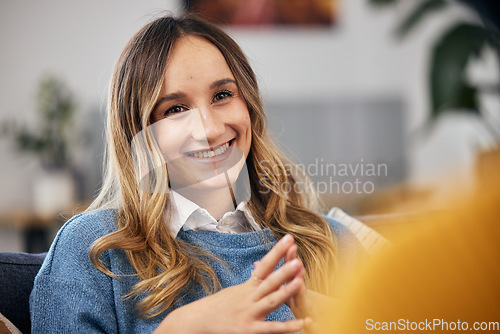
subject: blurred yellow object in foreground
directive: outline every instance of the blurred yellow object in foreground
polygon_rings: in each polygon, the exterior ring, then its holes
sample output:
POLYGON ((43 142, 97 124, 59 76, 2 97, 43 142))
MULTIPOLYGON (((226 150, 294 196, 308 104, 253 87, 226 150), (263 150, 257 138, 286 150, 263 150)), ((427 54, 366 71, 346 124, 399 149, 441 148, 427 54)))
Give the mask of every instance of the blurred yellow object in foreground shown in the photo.
POLYGON ((498 175, 491 179, 491 174, 486 186, 470 198, 452 203, 444 213, 423 215, 420 222, 396 238, 394 247, 381 253, 363 265, 347 283, 337 306, 331 309, 332 316, 322 328, 322 333, 356 334, 369 333, 500 333, 500 179, 498 175))

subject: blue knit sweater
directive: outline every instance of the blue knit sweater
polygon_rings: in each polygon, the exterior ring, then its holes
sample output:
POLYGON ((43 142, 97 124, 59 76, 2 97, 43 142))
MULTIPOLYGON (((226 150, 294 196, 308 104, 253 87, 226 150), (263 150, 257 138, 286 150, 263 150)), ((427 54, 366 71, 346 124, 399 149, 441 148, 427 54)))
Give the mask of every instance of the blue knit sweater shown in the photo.
MULTIPOLYGON (((136 274, 122 250, 114 249, 104 252, 101 257, 107 266, 119 279, 113 279, 95 268, 89 258, 89 250, 92 243, 97 239, 115 230, 117 226, 115 212, 110 210, 98 210, 73 217, 59 231, 37 276, 30 299, 32 326, 32 333, 152 333, 170 310, 152 319, 143 319, 138 316, 133 300, 123 298, 138 281, 136 274)), ((234 234, 207 232, 196 232, 192 230, 181 230, 176 238, 194 244, 224 260, 227 265, 217 261, 210 262, 223 288, 242 283, 250 277, 254 262, 261 259, 276 242, 270 231, 266 229, 257 232, 234 234)), ((347 228, 335 221, 327 219, 335 234, 340 263, 350 262, 358 247, 357 242, 347 228)), ((196 288, 181 298, 176 305, 181 306, 206 296, 201 288, 196 288)), ((269 315, 268 320, 284 320, 294 318, 290 309, 284 305, 269 315)))

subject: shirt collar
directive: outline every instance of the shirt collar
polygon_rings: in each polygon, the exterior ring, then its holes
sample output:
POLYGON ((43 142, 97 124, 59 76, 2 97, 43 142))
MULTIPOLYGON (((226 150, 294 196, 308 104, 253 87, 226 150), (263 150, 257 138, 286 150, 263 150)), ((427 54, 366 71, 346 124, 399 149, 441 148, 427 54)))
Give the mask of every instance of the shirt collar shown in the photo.
POLYGON ((188 228, 196 230, 215 231, 233 233, 244 232, 241 229, 231 230, 224 227, 233 224, 233 222, 239 219, 245 219, 253 230, 261 230, 261 227, 257 224, 250 211, 245 201, 240 202, 234 212, 226 212, 219 222, 214 218, 204 209, 175 191, 170 189, 169 195, 170 205, 170 216, 167 221, 169 225, 169 229, 173 237, 176 237, 179 231, 185 226, 188 228), (240 217, 242 212, 243 218, 240 217), (218 226, 223 228, 217 228, 218 226))

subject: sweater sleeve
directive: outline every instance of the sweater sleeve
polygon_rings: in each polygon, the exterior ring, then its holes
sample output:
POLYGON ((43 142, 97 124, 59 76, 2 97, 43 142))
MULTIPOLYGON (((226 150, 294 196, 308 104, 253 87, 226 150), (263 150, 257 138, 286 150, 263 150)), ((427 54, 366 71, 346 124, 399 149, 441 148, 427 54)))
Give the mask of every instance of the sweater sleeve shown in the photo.
MULTIPOLYGON (((34 287, 30 297, 30 310, 33 333, 118 333, 112 278, 99 271, 91 262, 89 256, 89 248, 97 238, 111 232, 113 216, 110 212, 101 211, 96 213, 87 213, 74 217, 63 226, 56 237, 35 280, 34 287)), ((101 258, 108 263, 109 257, 104 252, 101 258)))
POLYGON ((326 216, 323 217, 329 225, 335 237, 335 244, 337 248, 337 254, 341 272, 345 274, 353 270, 356 264, 365 259, 367 255, 361 244, 354 234, 344 225, 336 220, 326 216))

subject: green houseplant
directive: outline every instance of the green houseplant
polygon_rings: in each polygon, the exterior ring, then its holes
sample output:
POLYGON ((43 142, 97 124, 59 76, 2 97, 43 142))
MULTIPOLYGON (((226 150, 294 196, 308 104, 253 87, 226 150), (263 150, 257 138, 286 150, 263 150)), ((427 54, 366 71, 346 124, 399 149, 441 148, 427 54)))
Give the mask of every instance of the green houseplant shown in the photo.
MULTIPOLYGON (((430 52, 430 62, 428 72, 429 117, 426 125, 432 126, 439 117, 446 113, 453 112, 465 112, 476 115, 496 143, 500 142, 500 127, 486 110, 480 106, 479 94, 500 94, 500 83, 472 84, 468 79, 467 73, 469 61, 479 58, 485 47, 492 48, 496 57, 500 62, 500 48, 498 30, 498 18, 494 9, 498 10, 497 0, 456 0, 455 2, 466 6, 479 15, 480 23, 473 23, 464 20, 450 24, 440 35, 430 52)), ((409 0, 416 4, 413 10, 399 22, 395 34, 398 39, 402 39, 424 22, 426 17, 445 10, 454 4, 451 0, 409 0)), ((372 5, 379 6, 394 5, 405 0, 369 0, 372 5)), ((500 118, 500 109, 496 113, 500 118)))
MULTIPOLYGON (((493 50, 494 57, 500 64, 500 2, 496 0, 368 0, 369 4, 377 8, 392 6, 411 7, 409 13, 398 19, 394 35, 395 39, 400 40, 411 37, 411 33, 421 27, 429 17, 451 9, 458 5, 470 9, 470 17, 451 22, 438 32, 437 38, 431 48, 425 51, 429 53, 426 85, 428 100, 428 116, 424 124, 416 134, 429 134, 440 119, 446 114, 466 113, 476 118, 483 127, 483 132, 490 136, 491 147, 477 150, 478 143, 473 143, 475 159, 475 186, 488 185, 479 189, 498 186, 498 177, 490 177, 497 175, 500 168, 500 110, 494 109, 487 110, 481 103, 483 96, 494 97, 500 100, 500 82, 472 82, 469 77, 470 63, 482 56, 486 48, 493 50)), ((424 208, 428 206, 435 190, 428 187, 416 188, 411 184, 402 184, 401 186, 393 188, 366 201, 361 210, 368 213, 393 211, 398 212, 424 208)), ((500 73, 496 73, 496 78, 500 78, 500 73)), ((497 65, 496 72, 500 71, 497 65)))
POLYGON ((492 143, 489 148, 479 150, 476 154, 476 174, 480 187, 484 182, 489 187, 491 180, 498 180, 496 176, 500 167, 500 110, 488 110, 481 105, 481 95, 491 95, 500 101, 500 82, 478 83, 471 83, 468 77, 467 72, 470 61, 479 58, 486 47, 492 49, 497 61, 496 78, 500 77, 499 69, 500 61, 500 5, 498 0, 418 0, 369 0, 372 5, 380 6, 394 5, 402 1, 409 1, 416 4, 413 10, 400 21, 395 33, 397 38, 402 39, 424 22, 426 17, 445 10, 452 5, 460 4, 469 8, 477 17, 476 24, 464 20, 450 24, 441 34, 430 51, 430 61, 428 73, 429 116, 425 125, 424 129, 432 128, 438 119, 446 113, 468 113, 476 117, 483 126, 492 143))
POLYGON ((3 130, 4 134, 12 138, 16 149, 19 153, 31 154, 37 157, 44 168, 49 169, 60 169, 69 168, 71 161, 71 155, 70 148, 76 139, 74 133, 74 120, 76 105, 73 97, 71 93, 66 87, 63 81, 52 75, 44 75, 40 80, 36 100, 36 116, 31 126, 12 121, 7 122, 3 124, 3 130))
POLYGON ((45 74, 39 81, 36 99, 36 109, 35 116, 30 118, 30 124, 10 120, 3 123, 2 128, 3 135, 13 140, 14 147, 19 153, 36 157, 42 168, 34 177, 33 184, 33 204, 36 212, 43 215, 52 216, 74 204, 76 193, 76 185, 71 163, 72 149, 77 140, 74 122, 76 107, 75 99, 63 81, 53 75, 45 74))

